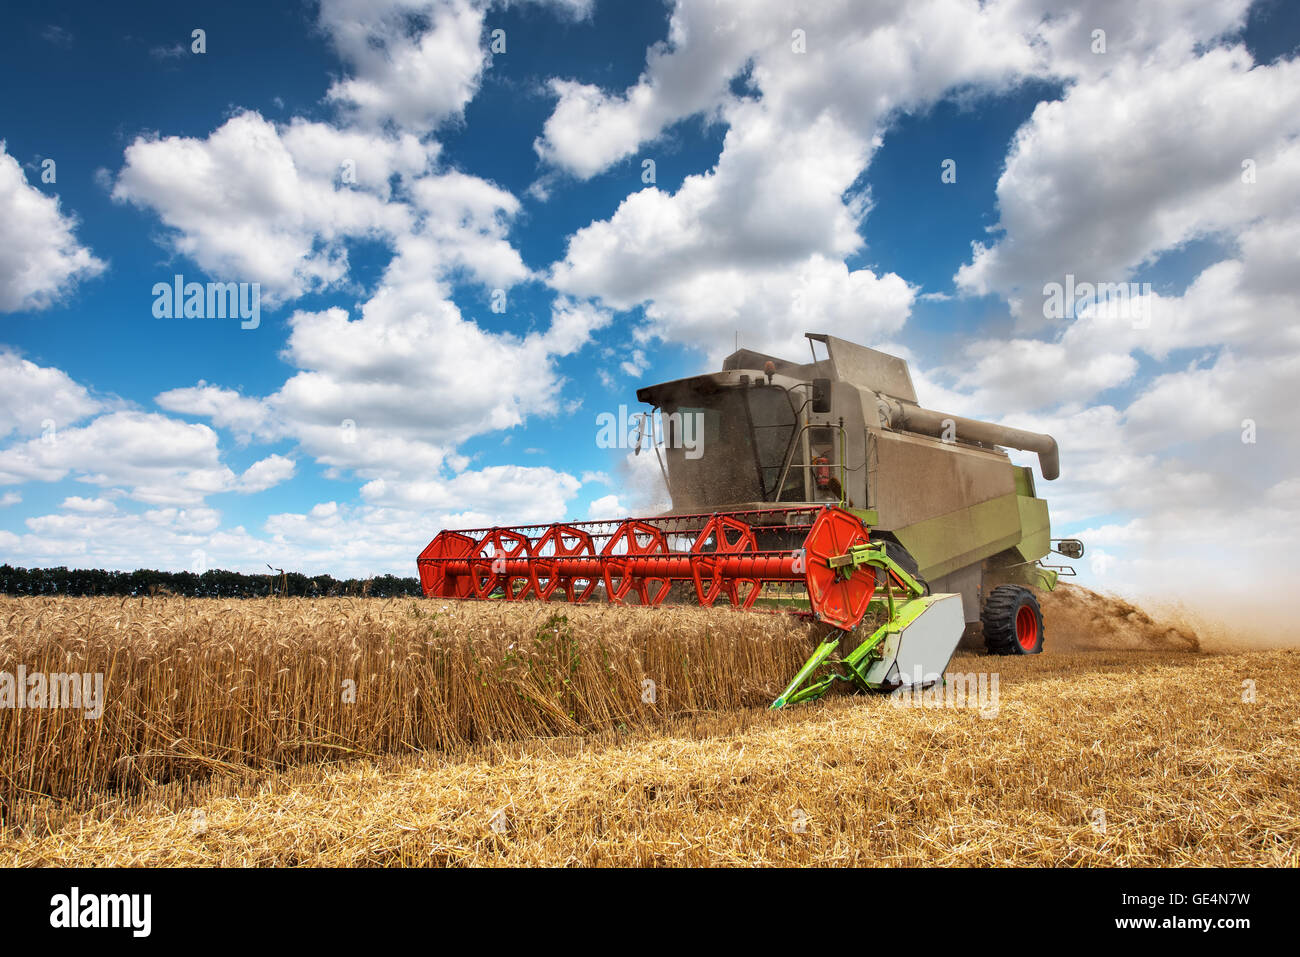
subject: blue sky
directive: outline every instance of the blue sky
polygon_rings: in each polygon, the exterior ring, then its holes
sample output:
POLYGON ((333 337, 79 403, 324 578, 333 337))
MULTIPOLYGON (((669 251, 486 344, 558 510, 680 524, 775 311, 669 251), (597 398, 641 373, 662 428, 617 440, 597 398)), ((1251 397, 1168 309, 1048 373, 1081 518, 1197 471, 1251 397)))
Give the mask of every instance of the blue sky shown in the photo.
POLYGON ((444 525, 605 516, 656 507, 664 496, 645 460, 595 445, 595 416, 635 404, 635 387, 713 367, 734 344, 803 357, 802 332, 825 331, 907 355, 924 405, 1053 432, 1063 447, 1063 478, 1049 487, 1058 532, 1090 539, 1084 581, 1121 588, 1181 589, 1164 556, 1190 548, 1205 509, 1244 500, 1224 534, 1265 543, 1236 561, 1245 588, 1295 523, 1297 445, 1288 414, 1296 363, 1297 251, 1300 15, 1285 3, 1224 0, 1156 4, 932 1, 915 4, 409 0, 292 4, 59 4, 14 11, 0 48, 7 98, 0 119, 0 378, 6 380, 0 454, 0 559, 18 564, 262 568, 264 563, 339 574, 411 573, 417 549, 444 525), (190 282, 259 282, 263 309, 256 330, 229 319, 155 318, 153 286, 180 273, 190 282), (1095 282, 1149 283, 1146 320, 1044 317, 1043 286, 1068 274, 1095 282), (956 182, 941 181, 943 161, 955 161, 956 182))

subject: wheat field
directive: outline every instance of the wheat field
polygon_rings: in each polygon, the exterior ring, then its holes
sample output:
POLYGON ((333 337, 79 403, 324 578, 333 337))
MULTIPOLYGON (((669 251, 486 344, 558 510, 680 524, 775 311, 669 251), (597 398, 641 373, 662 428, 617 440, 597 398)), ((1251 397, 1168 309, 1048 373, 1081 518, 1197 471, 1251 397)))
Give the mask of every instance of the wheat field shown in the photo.
POLYGON ((674 715, 770 703, 810 651, 809 627, 788 616, 681 607, 651 609, 353 599, 198 600, 194 599, 0 598, 0 672, 103 674, 103 715, 88 721, 79 710, 0 708, 0 810, 12 821, 34 797, 70 802, 103 792, 126 794, 162 784, 247 768, 270 769, 316 760, 430 750, 455 751, 481 741, 576 734, 610 728, 650 726, 674 715))
POLYGON ((97 722, 52 712, 1 713, 7 820, 0 827, 0 865, 454 866, 753 865, 1295 865, 1300 863, 1300 653, 1290 650, 1208 653, 1165 640, 1143 650, 1128 636, 1113 649, 1006 659, 962 652, 950 670, 996 672, 1001 695, 994 713, 972 709, 904 707, 884 696, 840 696, 774 713, 763 707, 800 663, 813 637, 789 617, 684 608, 612 609, 362 600, 231 602, 5 599, 0 668, 103 666, 110 677, 103 718, 97 722), (336 694, 347 679, 357 682, 357 698, 342 711, 336 694), (658 674, 653 704, 641 682, 658 674))

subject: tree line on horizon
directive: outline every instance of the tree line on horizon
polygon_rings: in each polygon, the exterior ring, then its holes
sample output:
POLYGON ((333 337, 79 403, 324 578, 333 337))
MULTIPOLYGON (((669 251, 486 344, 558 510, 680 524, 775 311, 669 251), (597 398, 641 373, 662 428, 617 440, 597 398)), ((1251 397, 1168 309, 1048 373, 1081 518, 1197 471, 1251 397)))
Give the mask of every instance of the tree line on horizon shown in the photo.
POLYGON ((199 574, 187 571, 174 573, 144 568, 129 572, 100 569, 28 568, 0 565, 0 594, 15 596, 61 595, 66 596, 113 596, 136 597, 161 594, 201 598, 249 598, 275 596, 302 597, 356 596, 367 597, 418 597, 422 594, 418 578, 386 575, 363 579, 352 578, 340 580, 327 574, 312 576, 276 569, 265 574, 250 574, 214 569, 199 574))

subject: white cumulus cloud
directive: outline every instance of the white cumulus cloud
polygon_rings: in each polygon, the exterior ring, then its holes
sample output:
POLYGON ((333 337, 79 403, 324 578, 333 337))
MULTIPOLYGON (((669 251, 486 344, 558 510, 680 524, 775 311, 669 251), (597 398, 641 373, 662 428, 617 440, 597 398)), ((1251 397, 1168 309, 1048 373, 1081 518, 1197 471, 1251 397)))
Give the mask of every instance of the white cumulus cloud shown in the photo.
POLYGON ((15 158, 8 153, 6 141, 0 140, 0 312, 45 309, 68 294, 78 281, 98 275, 107 265, 76 239, 76 219, 61 210, 59 199, 28 183, 25 173, 15 158))

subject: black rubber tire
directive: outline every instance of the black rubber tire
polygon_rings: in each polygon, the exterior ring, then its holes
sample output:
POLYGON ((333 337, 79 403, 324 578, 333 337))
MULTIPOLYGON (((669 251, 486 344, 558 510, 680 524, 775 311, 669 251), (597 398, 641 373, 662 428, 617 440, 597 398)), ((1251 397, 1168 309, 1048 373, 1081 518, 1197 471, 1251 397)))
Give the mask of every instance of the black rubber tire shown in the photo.
POLYGON ((1033 592, 1027 588, 1015 585, 1000 585, 993 589, 986 600, 981 616, 985 645, 988 652, 995 655, 1027 655, 1042 653, 1044 641, 1044 628, 1041 610, 1033 592))

